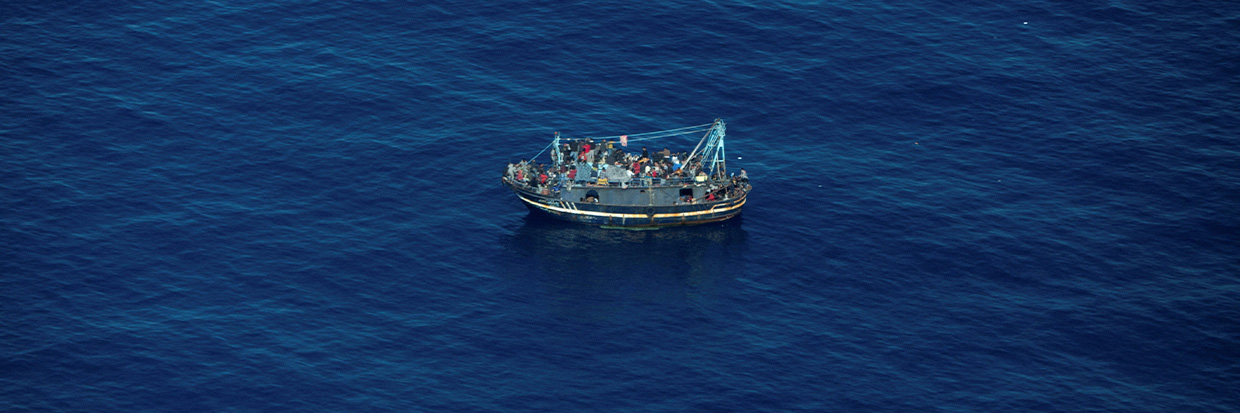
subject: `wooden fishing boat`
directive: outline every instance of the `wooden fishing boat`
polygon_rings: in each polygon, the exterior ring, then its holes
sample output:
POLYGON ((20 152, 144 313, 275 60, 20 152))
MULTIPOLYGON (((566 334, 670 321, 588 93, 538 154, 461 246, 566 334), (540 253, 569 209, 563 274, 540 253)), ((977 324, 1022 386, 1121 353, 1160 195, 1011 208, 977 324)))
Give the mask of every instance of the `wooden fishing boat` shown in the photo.
POLYGON ((530 160, 509 164, 501 181, 532 211, 572 222, 618 228, 653 228, 669 226, 701 224, 726 220, 739 215, 752 188, 743 168, 739 174, 727 174, 724 142, 726 125, 718 118, 714 123, 640 134, 566 139, 557 134, 550 145, 530 160), (634 151, 628 143, 656 140, 673 140, 698 133, 705 133, 691 152, 673 154, 664 147, 663 152, 634 151), (538 157, 549 151, 549 159, 538 157))

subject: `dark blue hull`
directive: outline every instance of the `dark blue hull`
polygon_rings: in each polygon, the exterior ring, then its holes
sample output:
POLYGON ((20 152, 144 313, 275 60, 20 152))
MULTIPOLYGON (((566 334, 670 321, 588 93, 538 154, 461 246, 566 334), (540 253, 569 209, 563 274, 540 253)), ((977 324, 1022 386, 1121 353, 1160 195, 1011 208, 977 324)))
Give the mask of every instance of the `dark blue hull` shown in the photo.
MULTIPOLYGON (((658 227, 701 224, 726 220, 739 215, 747 199, 747 191, 741 191, 739 196, 726 200, 692 203, 681 203, 670 205, 622 205, 572 201, 556 195, 535 193, 522 186, 512 184, 505 179, 504 184, 515 193, 530 210, 559 219, 579 223, 609 227, 658 227)), ((640 191, 676 191, 680 188, 642 188, 632 187, 627 189, 609 188, 613 191, 635 192, 640 191)))

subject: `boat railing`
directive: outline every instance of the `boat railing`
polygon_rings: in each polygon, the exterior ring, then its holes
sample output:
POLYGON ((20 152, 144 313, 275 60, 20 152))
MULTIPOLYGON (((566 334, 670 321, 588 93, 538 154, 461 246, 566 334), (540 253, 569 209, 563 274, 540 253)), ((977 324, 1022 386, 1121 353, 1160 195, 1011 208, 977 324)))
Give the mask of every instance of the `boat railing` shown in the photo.
MULTIPOLYGON (((636 177, 624 182, 606 181, 592 179, 587 181, 581 180, 570 180, 566 178, 558 183, 549 182, 543 187, 554 188, 576 187, 581 188, 647 188, 703 186, 727 187, 743 183, 729 178, 698 180, 694 178, 668 178, 636 177)), ((519 186, 532 190, 536 189, 522 182, 505 178, 510 182, 519 186)))
POLYGON ((626 187, 680 187, 689 186, 706 185, 727 186, 733 183, 731 179, 714 179, 698 180, 694 178, 665 178, 635 177, 629 180, 621 182, 613 181, 601 181, 597 179, 592 179, 588 181, 576 180, 571 184, 576 187, 613 187, 617 188, 626 187))

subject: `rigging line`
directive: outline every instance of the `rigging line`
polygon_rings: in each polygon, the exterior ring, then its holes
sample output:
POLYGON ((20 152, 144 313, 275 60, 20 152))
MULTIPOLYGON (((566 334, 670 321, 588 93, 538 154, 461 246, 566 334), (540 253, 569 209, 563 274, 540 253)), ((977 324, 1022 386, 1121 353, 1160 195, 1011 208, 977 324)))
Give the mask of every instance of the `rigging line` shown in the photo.
MULTIPOLYGON (((630 142, 665 138, 684 135, 688 135, 697 132, 705 131, 707 129, 701 129, 699 130, 690 130, 677 133, 672 133, 657 135, 627 135, 630 142)), ((622 135, 615 135, 613 136, 592 137, 584 138, 582 139, 607 140, 618 140, 622 135)))
POLYGON ((664 138, 675 136, 689 135, 693 133, 703 131, 701 130, 692 130, 684 132, 655 135, 644 136, 636 135, 628 135, 629 137, 628 141, 632 142, 664 138))
POLYGON ((551 143, 541 151, 537 154, 533 156, 535 157, 530 158, 530 162, 535 162, 538 156, 539 156, 554 145, 554 141, 551 143))
POLYGON ((651 140, 663 138, 665 138, 669 136, 676 136, 681 134, 676 134, 678 135, 673 135, 655 136, 651 137, 635 138, 637 139, 632 138, 628 139, 628 142, 635 142, 651 140))
MULTIPOLYGON (((698 149, 701 148, 702 144, 705 143, 708 138, 711 137, 720 121, 718 119, 710 126, 712 126, 702 138, 689 155, 689 159, 693 159, 693 158, 697 153, 698 149)), ((688 160, 685 161, 688 162, 688 160)))
MULTIPOLYGON (((697 125, 665 130, 630 134, 626 136, 633 137, 652 138, 645 135, 664 134, 658 137, 671 136, 696 132, 698 131, 694 129, 700 129, 704 130, 714 124, 704 124, 700 125, 697 125)), ((624 135, 614 135, 612 136, 590 136, 585 138, 592 139, 607 139, 618 138, 624 135)))
POLYGON ((703 124, 697 125, 684 127, 665 130, 656 131, 639 133, 631 134, 632 135, 641 135, 661 133, 679 131, 689 129, 698 129, 707 127, 712 124, 703 124))
MULTIPOLYGON (((630 134, 633 135, 643 135, 660 133, 669 132, 680 131, 690 129, 702 129, 711 126, 711 124, 703 124, 697 125, 684 127, 665 130, 640 133, 630 134)), ((685 133, 684 131, 680 133, 685 133)))

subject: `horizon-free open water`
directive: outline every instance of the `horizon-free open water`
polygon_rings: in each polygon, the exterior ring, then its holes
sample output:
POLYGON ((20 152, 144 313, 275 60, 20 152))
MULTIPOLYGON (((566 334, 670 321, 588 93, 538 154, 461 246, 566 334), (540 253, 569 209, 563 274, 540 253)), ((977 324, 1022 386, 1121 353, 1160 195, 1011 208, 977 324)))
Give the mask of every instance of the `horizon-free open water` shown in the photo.
POLYGON ((1238 129, 1240 6, 1226 2, 1033 1, 1015 5, 987 2, 474 2, 102 2, 10 2, 0 14, 0 157, 0 406, 10 411, 756 411, 1231 411, 1240 405, 1240 283, 1238 129), (728 166, 747 168, 756 188, 741 218, 723 224, 636 232, 604 230, 538 219, 497 183, 504 163, 534 154, 558 131, 570 136, 634 133, 705 123, 719 116, 728 122, 728 166))

